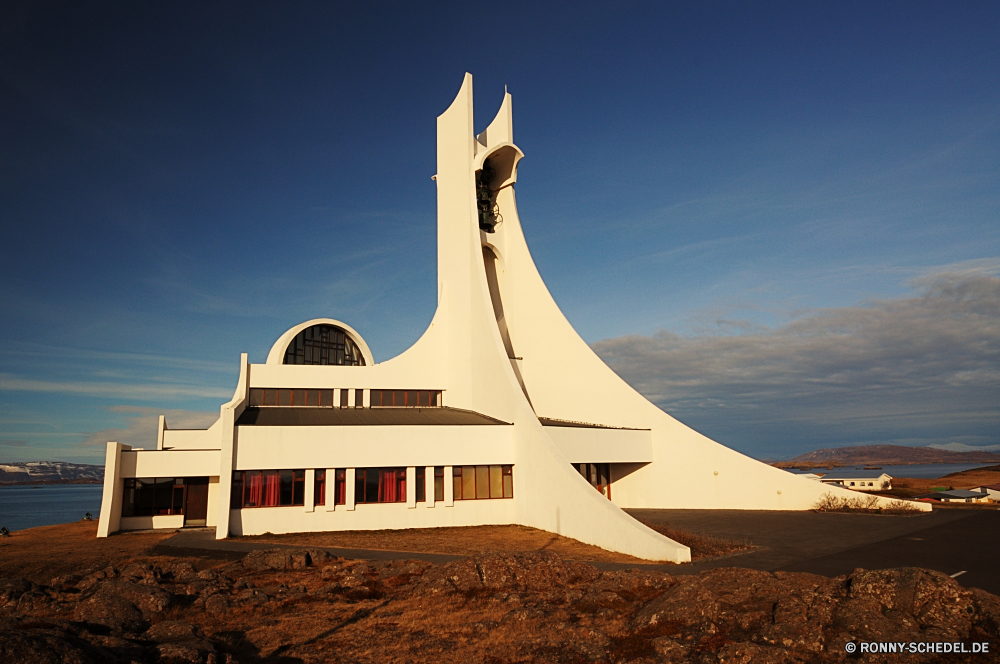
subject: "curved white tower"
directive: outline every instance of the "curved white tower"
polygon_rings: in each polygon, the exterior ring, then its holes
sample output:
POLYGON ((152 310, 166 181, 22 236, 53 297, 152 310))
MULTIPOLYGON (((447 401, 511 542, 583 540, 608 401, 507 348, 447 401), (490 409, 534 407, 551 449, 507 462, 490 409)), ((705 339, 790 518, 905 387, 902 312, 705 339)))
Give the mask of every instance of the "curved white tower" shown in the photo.
POLYGON ((823 494, 858 495, 762 464, 704 437, 661 411, 612 372, 574 331, 543 284, 521 232, 514 192, 521 151, 513 142, 511 95, 505 94, 499 113, 483 133, 474 136, 472 77, 467 73, 457 97, 437 121, 438 308, 428 329, 412 348, 378 365, 358 332, 334 319, 316 319, 291 328, 274 345, 264 365, 248 365, 245 354, 234 400, 222 406, 220 420, 206 431, 170 431, 162 417, 156 451, 139 451, 109 442, 99 535, 126 528, 215 525, 218 535, 517 523, 553 532, 608 549, 652 560, 689 561, 689 549, 651 530, 621 511, 623 507, 801 510, 811 508, 823 494))

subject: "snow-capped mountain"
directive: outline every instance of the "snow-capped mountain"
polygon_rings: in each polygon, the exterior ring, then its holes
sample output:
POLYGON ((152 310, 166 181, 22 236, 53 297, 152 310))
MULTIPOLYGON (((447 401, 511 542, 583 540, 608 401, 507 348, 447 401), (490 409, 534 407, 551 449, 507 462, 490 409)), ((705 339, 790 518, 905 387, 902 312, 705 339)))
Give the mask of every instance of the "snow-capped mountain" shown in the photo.
POLYGON ((0 484, 7 483, 38 482, 67 481, 102 481, 104 476, 104 466, 52 461, 38 461, 36 462, 16 462, 0 463, 0 484))

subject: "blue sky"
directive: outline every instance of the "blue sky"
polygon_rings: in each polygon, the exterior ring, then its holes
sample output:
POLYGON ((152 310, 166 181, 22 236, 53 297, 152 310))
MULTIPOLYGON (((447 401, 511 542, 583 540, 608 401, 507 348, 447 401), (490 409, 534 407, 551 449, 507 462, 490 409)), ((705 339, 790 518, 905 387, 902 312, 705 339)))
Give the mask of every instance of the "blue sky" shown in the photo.
POLYGON ((739 450, 760 457, 788 456, 825 446, 879 443, 997 446, 1000 440, 1000 6, 995 3, 539 3, 334 6, 330 3, 38 3, 8 8, 0 36, 0 461, 47 459, 100 462, 107 439, 148 446, 158 412, 181 424, 203 424, 233 392, 240 351, 259 363, 281 332, 308 318, 331 315, 358 329, 380 362, 407 349, 430 321, 435 303, 435 119, 453 99, 465 70, 475 75, 477 131, 492 119, 507 84, 514 98, 515 139, 526 155, 519 170, 518 202, 525 233, 543 278, 574 327, 622 376, 679 419, 739 450))

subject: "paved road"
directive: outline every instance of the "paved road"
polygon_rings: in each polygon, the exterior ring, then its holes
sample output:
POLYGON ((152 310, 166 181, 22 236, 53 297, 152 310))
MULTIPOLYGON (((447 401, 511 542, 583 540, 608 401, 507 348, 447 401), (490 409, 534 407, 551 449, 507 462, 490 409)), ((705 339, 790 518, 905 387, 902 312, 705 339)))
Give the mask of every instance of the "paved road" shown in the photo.
MULTIPOLYGON (((641 565, 614 563, 592 563, 602 571, 639 567, 662 570, 674 574, 692 574, 719 567, 744 567, 763 570, 808 572, 830 576, 847 574, 857 568, 874 569, 907 566, 930 568, 952 575, 964 571, 955 580, 968 587, 978 587, 1000 596, 1000 568, 994 563, 1000 547, 1000 511, 948 509, 914 516, 893 516, 799 512, 723 510, 629 510, 635 517, 655 523, 665 523, 688 531, 723 537, 748 537, 757 548, 749 552, 683 565, 641 565)), ((255 549, 303 547, 241 540, 214 540, 214 529, 180 531, 157 547, 162 553, 236 559, 255 549)), ((363 550, 322 547, 332 555, 353 559, 376 560, 413 559, 439 564, 459 560, 462 556, 427 553, 363 550)))
POLYGON ((695 573, 712 568, 735 566, 774 571, 778 570, 808 572, 831 576, 849 573, 857 568, 874 569, 907 566, 930 568, 950 575, 965 571, 955 579, 965 586, 980 588, 1000 595, 1000 569, 995 563, 1000 546, 1000 511, 941 509, 915 516, 893 516, 825 513, 723 510, 628 510, 632 516, 655 523, 668 523, 673 527, 720 537, 748 537, 758 548, 750 552, 677 567, 659 567, 672 573, 695 573))

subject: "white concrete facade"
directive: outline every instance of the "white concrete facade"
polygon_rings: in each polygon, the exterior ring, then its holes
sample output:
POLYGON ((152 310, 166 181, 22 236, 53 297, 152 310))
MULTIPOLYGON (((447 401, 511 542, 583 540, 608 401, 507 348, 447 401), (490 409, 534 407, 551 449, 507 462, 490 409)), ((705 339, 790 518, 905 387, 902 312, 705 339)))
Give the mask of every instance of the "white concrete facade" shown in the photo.
POLYGON ((414 346, 391 360, 377 364, 358 332, 334 319, 315 319, 293 327, 276 342, 264 364, 251 364, 242 355, 240 376, 233 400, 221 406, 219 420, 204 431, 172 431, 161 418, 155 450, 137 451, 109 442, 99 536, 134 527, 177 527, 185 523, 185 514, 122 516, 133 478, 209 477, 208 525, 215 524, 218 538, 257 533, 507 524, 531 526, 648 560, 690 561, 689 549, 655 532, 624 513, 622 507, 766 509, 808 509, 825 493, 853 495, 760 463, 702 436, 661 411, 612 372, 574 331, 543 284, 522 234, 513 193, 522 152, 513 142, 511 95, 505 94, 498 114, 482 134, 473 135, 472 75, 466 75, 457 97, 437 121, 438 307, 431 324, 414 346), (319 325, 345 333, 357 365, 285 364, 287 348, 319 325), (246 507, 246 481, 256 471, 305 471, 304 492, 288 506, 246 507), (355 485, 363 469, 405 468, 405 493, 377 503, 355 485), (437 405, 421 407, 380 407, 381 390, 439 392, 437 405), (601 494, 571 464, 607 464, 611 483, 610 499, 601 494), (488 480, 491 497, 505 481, 509 471, 513 496, 469 499, 470 473, 475 472, 477 492, 488 480), (417 495, 417 475, 424 472, 424 495, 417 495), (345 474, 341 489, 332 479, 338 468, 345 474), (325 489, 312 480, 326 470, 325 489), (441 473, 437 490, 433 473, 441 473))

